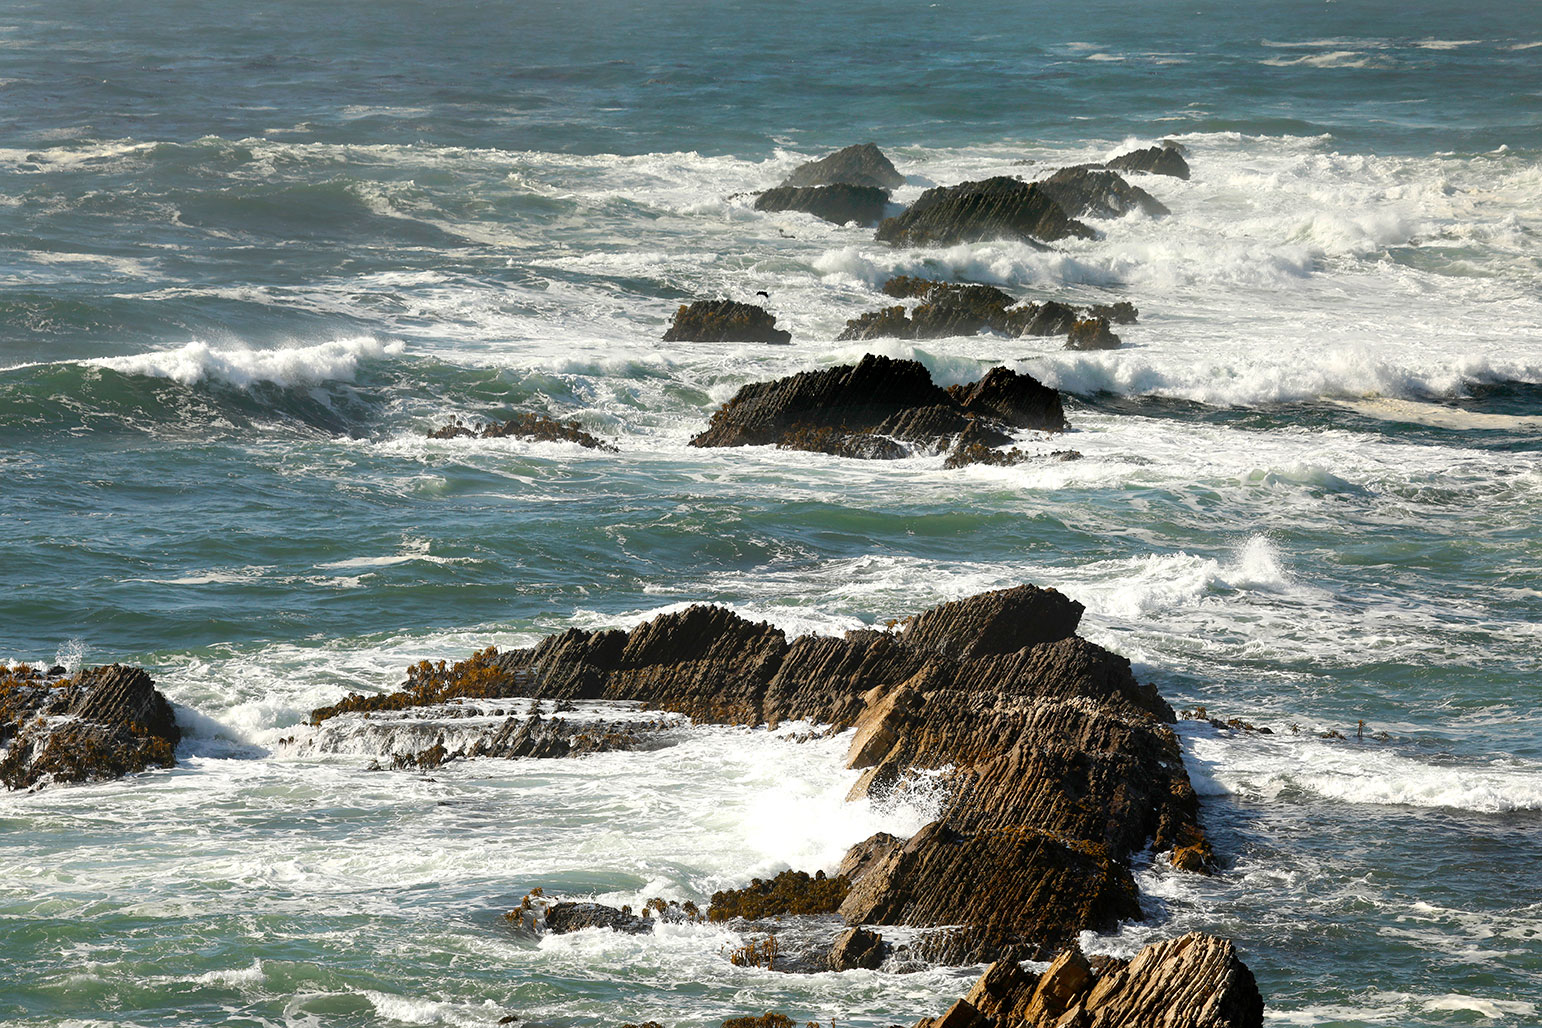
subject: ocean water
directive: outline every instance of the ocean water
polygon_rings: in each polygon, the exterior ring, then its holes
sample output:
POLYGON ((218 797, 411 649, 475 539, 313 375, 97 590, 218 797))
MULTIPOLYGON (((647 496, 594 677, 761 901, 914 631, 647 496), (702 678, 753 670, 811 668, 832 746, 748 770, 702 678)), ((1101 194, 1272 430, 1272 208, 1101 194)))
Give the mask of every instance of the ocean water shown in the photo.
POLYGON ((560 761, 457 763, 427 774, 365 772, 372 754, 287 747, 310 709, 352 690, 394 689, 409 662, 528 642, 568 627, 628 626, 692 601, 719 602, 797 633, 837 632, 1024 580, 1059 588, 1087 605, 1083 634, 1122 653, 1177 706, 1272 727, 1269 737, 1180 723, 1188 763, 1225 870, 1203 879, 1142 861, 1143 922, 1083 943, 1116 954, 1195 928, 1235 938, 1279 1025, 1531 1025, 1542 1015, 1542 9, 1535 4, 1333 3, 575 3, 50 2, 6 4, 0 29, 0 660, 143 663, 175 702, 187 735, 178 768, 115 783, 0 796, 0 1020, 21 1025, 488 1025, 509 1014, 555 1028, 653 1020, 697 1028, 763 1010, 875 1028, 942 1012, 980 969, 790 975, 728 965, 737 936, 717 925, 532 939, 499 917, 533 887, 635 905, 656 894, 690 900, 783 868, 831 868, 854 840, 927 822, 935 796, 848 804, 843 742, 740 729, 680 728, 671 748, 560 761), (1071 433, 1018 441, 1034 453, 1074 447, 1083 459, 945 472, 938 456, 870 464, 771 449, 691 450, 685 443, 742 383, 855 360, 867 351, 919 359, 946 385, 1003 362, 1066 391, 1071 433), (898 203, 933 185, 1096 160, 1164 138, 1188 149, 1192 180, 1138 177, 1174 214, 1098 222, 1099 240, 892 251, 863 230, 752 210, 753 193, 831 148, 873 139, 908 177, 898 203), (1136 303, 1142 315, 1113 352, 1069 354, 1048 338, 838 344, 833 338, 897 272, 993 283, 1027 299, 1136 303), (766 292, 792 347, 659 342, 682 300, 766 292), (620 448, 424 438, 438 424, 529 411, 576 419, 620 448))

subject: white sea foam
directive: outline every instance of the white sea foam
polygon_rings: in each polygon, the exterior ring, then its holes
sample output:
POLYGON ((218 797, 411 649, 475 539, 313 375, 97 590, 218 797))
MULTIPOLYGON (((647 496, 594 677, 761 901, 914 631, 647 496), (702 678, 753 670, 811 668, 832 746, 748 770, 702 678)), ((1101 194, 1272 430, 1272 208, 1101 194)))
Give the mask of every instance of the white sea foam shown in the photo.
POLYGON ((128 356, 91 359, 81 362, 84 366, 108 368, 122 374, 170 379, 189 386, 211 379, 244 389, 263 382, 287 387, 312 385, 328 381, 352 382, 362 360, 376 360, 403 353, 404 343, 378 340, 372 337, 358 337, 315 344, 263 349, 240 346, 220 347, 203 342, 192 342, 176 348, 128 356))

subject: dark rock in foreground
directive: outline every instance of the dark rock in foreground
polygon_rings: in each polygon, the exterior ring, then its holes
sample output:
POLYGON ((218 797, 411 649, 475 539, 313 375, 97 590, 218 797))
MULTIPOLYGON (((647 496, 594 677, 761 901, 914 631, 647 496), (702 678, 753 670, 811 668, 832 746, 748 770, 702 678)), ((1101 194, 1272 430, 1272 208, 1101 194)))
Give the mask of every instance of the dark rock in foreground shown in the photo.
POLYGON ((885 190, 892 190, 904 184, 905 179, 874 143, 867 143, 847 147, 819 159, 801 165, 788 176, 782 185, 790 187, 799 187, 843 184, 874 187, 885 190))
POLYGON ((662 337, 664 341, 726 342, 757 342, 786 345, 792 339, 789 332, 775 328, 775 317, 759 306, 728 300, 703 300, 680 306, 672 318, 671 326, 662 337))
MULTIPOLYGON (((1141 913, 1128 861, 1136 852, 1192 849, 1202 867, 1210 857, 1168 707, 1151 687, 1137 684, 1127 661, 1075 635, 1080 606, 1053 591, 1022 586, 942 605, 918 616, 900 633, 858 631, 844 638, 806 637, 789 641, 781 631, 711 606, 662 615, 628 632, 571 630, 525 650, 484 655, 440 673, 431 688, 354 701, 352 709, 400 709, 420 693, 441 700, 462 689, 481 697, 502 691, 566 700, 630 700, 704 721, 750 725, 801 719, 856 730, 847 760, 862 772, 852 796, 880 794, 924 770, 947 790, 936 820, 908 840, 877 837, 854 849, 839 878, 850 885, 838 909, 849 925, 903 925, 922 930, 912 947, 921 955, 952 962, 1052 954, 1087 929, 1109 929, 1141 913)), ((736 892, 737 903, 764 898, 774 907, 813 893, 818 878, 796 875, 736 892)))
POLYGON ((1008 427, 1062 432, 1066 426, 1059 394, 1028 376, 1003 368, 994 369, 980 382, 946 391, 934 384, 927 369, 918 362, 868 354, 857 364, 800 373, 783 379, 746 385, 714 414, 707 429, 690 441, 692 446, 709 447, 774 444, 791 449, 882 459, 908 456, 907 443, 943 449, 963 432, 972 431, 974 440, 993 446, 1009 441, 1008 427))
POLYGON ((1190 169, 1177 147, 1169 144, 1162 144, 1124 154, 1104 163, 1106 168, 1121 171, 1140 172, 1170 176, 1185 180, 1190 179, 1190 169))
POLYGON ((430 439, 479 438, 520 438, 538 441, 557 442, 573 442, 585 447, 619 453, 617 448, 584 431, 577 421, 559 421, 538 413, 524 413, 506 421, 478 424, 474 429, 457 419, 439 429, 429 433, 430 439))
POLYGON ((0 745, 6 748, 0 763, 0 781, 11 791, 54 782, 79 782, 120 777, 155 767, 172 767, 176 764, 175 751, 181 737, 171 706, 143 669, 115 664, 84 670, 73 676, 40 672, 24 666, 0 672, 0 745))
POLYGON ((944 246, 958 243, 1004 239, 1029 242, 1052 241, 1069 237, 1090 239, 1096 234, 1085 225, 1069 217, 1051 193, 1039 185, 1008 177, 994 178, 929 189, 901 214, 882 222, 876 232, 877 240, 903 246, 944 246))
POLYGON ((806 212, 836 224, 855 223, 862 226, 875 226, 884 216, 889 196, 887 190, 872 186, 859 186, 839 184, 819 187, 777 187, 760 194, 754 206, 756 210, 772 212, 790 210, 806 212))
POLYGON ((1261 1028, 1264 1004, 1251 971, 1240 961, 1231 942, 1195 932, 1181 937, 1147 946, 1130 961, 1106 959, 1097 968, 1075 948, 1058 956, 1041 975, 1026 971, 1014 959, 994 962, 965 996, 940 1017, 922 1019, 914 1028, 1136 1028, 1141 1025, 1168 1028, 1261 1028))

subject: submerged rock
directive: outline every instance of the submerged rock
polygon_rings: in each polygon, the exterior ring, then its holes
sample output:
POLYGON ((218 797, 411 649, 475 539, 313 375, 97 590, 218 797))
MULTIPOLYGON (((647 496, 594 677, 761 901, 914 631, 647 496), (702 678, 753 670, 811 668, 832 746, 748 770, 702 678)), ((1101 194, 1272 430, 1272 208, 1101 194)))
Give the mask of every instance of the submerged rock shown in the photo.
POLYGON ((553 442, 573 442, 585 447, 619 453, 617 448, 584 431, 578 421, 559 421, 538 413, 524 413, 503 422, 491 422, 479 424, 473 428, 457 419, 428 434, 430 439, 479 438, 517 438, 553 442))
POLYGON ((786 345, 791 339, 790 333, 775 327, 775 318, 761 306, 726 300, 703 300, 680 306, 673 316, 671 325, 662 338, 666 341, 725 342, 757 342, 786 345))
POLYGON ((65 676, 62 667, 42 673, 24 665, 0 672, 0 781, 11 791, 48 784, 117 778, 156 767, 172 767, 176 764, 175 750, 182 737, 170 704, 142 668, 113 664, 65 676))
POLYGON ((1124 154, 1105 162, 1104 167, 1118 171, 1140 172, 1170 176, 1185 180, 1190 179, 1190 169, 1176 145, 1162 144, 1124 154))
POLYGON ((862 226, 873 226, 883 219, 889 197, 887 190, 873 186, 838 184, 826 186, 796 187, 784 186, 765 191, 759 195, 754 206, 756 210, 772 212, 791 210, 809 213, 835 224, 855 223, 862 226))
POLYGON ((636 916, 626 911, 592 902, 558 902, 545 909, 544 924, 546 931, 555 934, 562 934, 589 928, 606 928, 627 934, 642 934, 652 932, 654 928, 654 919, 636 916))
POLYGON ((800 373, 783 379, 746 385, 714 414, 706 430, 691 440, 691 446, 708 447, 775 444, 787 448, 884 459, 909 455, 904 443, 943 449, 962 432, 973 429, 976 440, 999 446, 1009 438, 1003 426, 1061 432, 1066 427, 1059 394, 1029 377, 1004 368, 994 369, 979 383, 946 391, 934 384, 927 369, 918 362, 868 354, 857 364, 800 373))
POLYGON ((845 184, 891 190, 904 184, 905 179, 874 143, 851 145, 822 158, 801 165, 788 176, 782 186, 798 187, 845 184))
POLYGON ((1005 176, 926 190, 909 208, 897 216, 882 221, 875 236, 880 241, 902 246, 945 246, 960 243, 1002 239, 1033 242, 1075 238, 1091 238, 1096 234, 1087 226, 1070 218, 1049 191, 1041 186, 1005 176))

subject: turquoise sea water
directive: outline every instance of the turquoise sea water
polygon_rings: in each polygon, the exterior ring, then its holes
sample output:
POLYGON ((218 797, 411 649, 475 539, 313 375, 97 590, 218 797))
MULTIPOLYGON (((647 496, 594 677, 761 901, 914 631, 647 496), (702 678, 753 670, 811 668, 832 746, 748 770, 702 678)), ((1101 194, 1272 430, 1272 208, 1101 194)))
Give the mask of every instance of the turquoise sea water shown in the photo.
POLYGON ((835 632, 1022 580, 1058 587, 1087 605, 1084 633, 1131 658, 1175 705, 1275 727, 1270 738, 1179 726, 1227 871, 1212 880, 1143 868, 1145 922, 1084 945, 1113 953, 1198 927, 1236 938, 1279 1024, 1534 1024, 1542 1006, 1542 562, 1542 10, 1531 4, 824 4, 106 4, 63 1, 0 11, 0 660, 144 663, 178 705, 188 734, 179 769, 115 784, 0 796, 0 1019, 25 1024, 488 1024, 509 1013, 554 1027, 658 1020, 694 1026, 774 1007, 804 1020, 903 1025, 946 1008, 979 969, 788 976, 727 965, 732 932, 683 926, 654 937, 521 938, 498 917, 534 885, 634 904, 659 893, 689 899, 786 867, 831 867, 854 840, 926 822, 926 799, 846 805, 840 740, 805 745, 762 732, 697 729, 660 753, 452 765, 425 778, 364 773, 370 753, 318 757, 285 745, 311 708, 353 689, 392 689, 407 664, 576 627, 630 625, 678 604, 714 600, 797 632, 835 632), (1065 390, 1072 433, 1018 443, 1035 452, 1075 447, 1083 460, 944 472, 939 456, 876 464, 772 450, 694 451, 684 443, 742 383, 853 360, 869 349, 922 360, 947 385, 1004 362, 1065 390), (752 196, 813 155, 871 138, 907 176, 900 203, 931 185, 1092 160, 1165 137, 1188 148, 1192 180, 1141 179, 1174 215, 1097 223, 1102 238, 1043 251, 1009 243, 893 252, 862 230, 752 210, 752 196), (861 346, 832 340, 896 272, 991 282, 1025 298, 1135 302, 1142 318, 1108 354, 1065 354, 1052 339, 974 338, 861 346), (765 289, 791 348, 658 342, 680 301, 765 289), (579 419, 620 454, 520 441, 426 441, 438 423, 530 410, 579 419))

